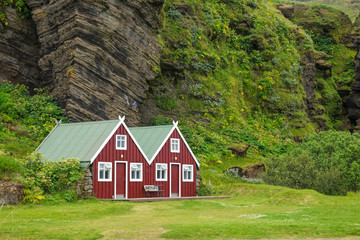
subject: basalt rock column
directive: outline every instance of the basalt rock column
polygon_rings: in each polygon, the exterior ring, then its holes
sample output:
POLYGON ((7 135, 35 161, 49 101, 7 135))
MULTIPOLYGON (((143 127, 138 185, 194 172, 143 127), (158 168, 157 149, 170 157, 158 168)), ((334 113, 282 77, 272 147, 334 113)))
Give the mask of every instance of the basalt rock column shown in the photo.
POLYGON ((0 4, 0 10, 5 12, 6 16, 7 26, 0 25, 0 82, 7 80, 13 83, 16 83, 28 85, 31 89, 38 86, 39 70, 37 65, 39 58, 39 48, 40 46, 36 34, 36 27, 32 20, 28 18, 21 19, 15 9, 9 6, 4 8, 3 10, 0 4))
POLYGON ((32 10, 32 18, 36 24, 39 41, 41 45, 39 65, 41 72, 41 78, 42 86, 50 86, 51 94, 64 109, 70 122, 107 119, 114 119, 120 114, 126 114, 131 126, 140 122, 140 115, 138 108, 145 98, 148 87, 147 82, 155 77, 152 67, 158 65, 160 52, 156 36, 159 23, 157 12, 163 2, 159 0, 146 1, 134 0, 115 1, 65 0, 29 0, 29 4, 32 10))

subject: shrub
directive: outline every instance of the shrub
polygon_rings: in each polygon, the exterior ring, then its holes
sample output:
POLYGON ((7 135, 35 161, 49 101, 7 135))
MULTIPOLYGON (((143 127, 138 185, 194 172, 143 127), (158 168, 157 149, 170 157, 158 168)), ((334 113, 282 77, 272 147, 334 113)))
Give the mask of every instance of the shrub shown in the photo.
POLYGON ((310 135, 290 153, 286 155, 274 158, 267 163, 267 171, 263 178, 266 183, 285 186, 302 189, 307 188, 314 189, 325 194, 336 195, 340 194, 343 195, 350 190, 355 192, 360 190, 360 159, 359 155, 360 149, 360 137, 357 133, 352 135, 348 132, 339 132, 329 131, 310 135))
POLYGON ((44 161, 42 155, 37 153, 30 156, 22 162, 24 169, 24 175, 25 179, 23 184, 27 189, 32 190, 36 188, 40 188, 45 193, 53 193, 70 189, 71 187, 75 187, 76 183, 83 177, 83 172, 80 167, 78 159, 65 159, 55 162, 44 161))
POLYGON ((43 191, 38 187, 36 187, 31 190, 27 189, 24 190, 24 196, 25 194, 23 201, 25 203, 29 203, 36 204, 40 202, 46 198, 43 195, 43 191))
POLYGON ((197 191, 197 195, 200 196, 209 196, 211 195, 211 191, 210 187, 205 184, 202 183, 201 182, 197 191))

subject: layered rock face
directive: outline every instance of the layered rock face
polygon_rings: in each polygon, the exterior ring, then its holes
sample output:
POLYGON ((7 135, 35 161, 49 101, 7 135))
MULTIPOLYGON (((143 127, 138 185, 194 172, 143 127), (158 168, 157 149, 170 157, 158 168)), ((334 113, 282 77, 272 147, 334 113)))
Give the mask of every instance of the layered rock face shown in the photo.
MULTIPOLYGON (((282 4, 278 4, 277 7, 285 17, 315 36, 326 36, 335 44, 341 44, 346 46, 349 48, 353 48, 354 46, 350 36, 353 29, 353 25, 349 17, 343 13, 338 11, 334 11, 329 9, 316 7, 311 7, 304 5, 282 4)), ((304 99, 306 104, 308 114, 312 121, 317 123, 320 130, 326 130, 326 124, 327 120, 324 116, 325 110, 322 106, 321 98, 317 97, 316 88, 320 93, 323 87, 317 83, 317 79, 325 79, 330 85, 331 82, 333 66, 330 60, 330 56, 326 53, 322 51, 313 49, 301 49, 302 84, 306 93, 306 99, 304 99)), ((342 109, 337 115, 345 117, 347 111, 345 102, 350 92, 345 92, 340 88, 335 89, 344 97, 337 103, 341 104, 342 109)), ((348 121, 344 121, 342 128, 346 129, 350 127, 348 121)))
POLYGON ((7 80, 16 83, 24 84, 30 86, 30 89, 38 86, 39 73, 38 65, 37 65, 39 58, 39 44, 36 33, 36 27, 32 21, 28 19, 21 19, 15 9, 8 7, 4 9, 7 19, 8 25, 5 29, 1 23, 0 26, 0 82, 7 80))
POLYGON ((358 18, 354 25, 355 27, 354 33, 352 38, 354 42, 354 44, 358 51, 356 56, 355 59, 355 80, 352 85, 351 92, 351 94, 347 103, 348 107, 348 116, 353 125, 355 125, 355 130, 360 133, 360 19, 358 18))
POLYGON ((119 1, 61 0, 29 0, 29 5, 32 10, 32 17, 36 25, 38 37, 40 44, 40 56, 38 64, 40 69, 40 87, 51 87, 51 94, 65 110, 70 122, 109 119, 114 119, 120 114, 126 114, 129 121, 133 126, 140 122, 139 105, 144 101, 148 87, 147 82, 156 76, 151 69, 159 63, 159 54, 160 50, 157 44, 156 32, 159 27, 157 12, 163 1, 159 0, 144 1, 136 0, 119 1))

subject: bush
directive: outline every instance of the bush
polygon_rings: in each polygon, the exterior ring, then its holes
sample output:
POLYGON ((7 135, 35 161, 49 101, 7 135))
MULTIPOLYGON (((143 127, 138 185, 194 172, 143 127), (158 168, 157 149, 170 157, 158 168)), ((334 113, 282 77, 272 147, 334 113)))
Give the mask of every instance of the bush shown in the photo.
POLYGON ((211 191, 210 187, 205 184, 202 183, 201 182, 197 191, 197 195, 200 196, 209 196, 211 195, 211 191))
POLYGON ((266 183, 291 187, 300 189, 309 188, 314 189, 322 193, 332 195, 344 195, 349 191, 360 191, 360 137, 357 133, 352 135, 348 132, 340 132, 328 131, 310 135, 290 153, 284 156, 276 157, 269 161, 267 165, 267 171, 263 178, 266 183))
POLYGON ((30 156, 22 162, 24 169, 24 177, 25 179, 23 183, 27 189, 32 190, 36 188, 40 188, 45 193, 49 193, 49 194, 67 190, 73 187, 75 187, 78 181, 83 178, 83 172, 80 168, 79 159, 69 159, 53 162, 44 161, 40 153, 35 153, 30 156))

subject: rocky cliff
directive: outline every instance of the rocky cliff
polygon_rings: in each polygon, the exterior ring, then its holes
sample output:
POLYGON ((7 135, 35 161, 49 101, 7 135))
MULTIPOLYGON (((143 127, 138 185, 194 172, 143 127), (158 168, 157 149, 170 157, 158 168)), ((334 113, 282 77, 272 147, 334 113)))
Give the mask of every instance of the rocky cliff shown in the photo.
POLYGON ((115 118, 120 114, 126 114, 131 124, 136 124, 140 121, 139 106, 145 99, 148 87, 147 82, 155 77, 153 67, 159 65, 159 47, 157 41, 157 31, 160 25, 158 14, 163 1, 159 0, 139 1, 84 1, 65 0, 59 1, 29 0, 28 4, 32 12, 32 20, 21 21, 17 19, 15 10, 7 7, 7 16, 9 24, 2 32, 0 39, 6 48, 1 48, 5 55, 0 59, 1 69, 1 79, 7 79, 15 82, 32 83, 33 86, 50 88, 50 93, 65 111, 71 122, 115 118))
POLYGON ((40 45, 38 41, 36 27, 34 23, 29 19, 21 19, 15 9, 10 7, 2 8, 0 4, 1 11, 2 9, 5 13, 7 18, 7 26, 0 24, 0 81, 7 80, 16 83, 24 84, 30 86, 31 89, 35 87, 39 86, 39 80, 40 72, 38 67, 39 53, 40 45))

